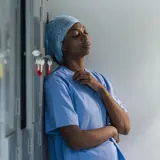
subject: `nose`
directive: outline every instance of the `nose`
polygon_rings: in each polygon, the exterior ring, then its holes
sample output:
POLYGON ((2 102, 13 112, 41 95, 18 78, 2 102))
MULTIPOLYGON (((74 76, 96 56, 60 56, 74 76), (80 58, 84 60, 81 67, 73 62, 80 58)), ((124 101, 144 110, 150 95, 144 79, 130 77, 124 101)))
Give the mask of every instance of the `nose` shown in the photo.
POLYGON ((88 39, 86 34, 83 34, 82 38, 82 42, 86 42, 87 40, 88 39))

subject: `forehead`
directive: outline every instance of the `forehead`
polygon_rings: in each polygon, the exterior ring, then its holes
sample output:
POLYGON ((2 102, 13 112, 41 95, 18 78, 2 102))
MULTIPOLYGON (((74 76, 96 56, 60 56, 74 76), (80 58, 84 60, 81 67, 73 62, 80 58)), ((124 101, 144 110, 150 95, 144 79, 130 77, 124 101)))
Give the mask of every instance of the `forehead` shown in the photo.
POLYGON ((70 36, 70 33, 71 35, 73 31, 76 30, 84 30, 86 28, 79 22, 76 23, 70 28, 65 37, 65 38, 69 36, 70 36))
POLYGON ((76 23, 72 26, 70 30, 77 29, 81 29, 85 27, 79 22, 77 23, 76 23))

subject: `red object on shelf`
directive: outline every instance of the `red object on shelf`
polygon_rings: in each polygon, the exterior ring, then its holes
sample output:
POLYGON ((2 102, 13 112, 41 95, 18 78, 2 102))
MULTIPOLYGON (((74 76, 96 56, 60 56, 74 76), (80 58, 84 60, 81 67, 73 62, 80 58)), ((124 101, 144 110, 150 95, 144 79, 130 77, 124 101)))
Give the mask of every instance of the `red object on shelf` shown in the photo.
POLYGON ((40 67, 38 65, 40 64, 36 64, 35 67, 35 71, 38 76, 42 76, 42 72, 40 71, 40 67))
POLYGON ((37 71, 38 76, 42 76, 43 72, 42 73, 39 69, 39 71, 37 71))
POLYGON ((48 64, 48 75, 49 75, 51 71, 51 68, 48 64))

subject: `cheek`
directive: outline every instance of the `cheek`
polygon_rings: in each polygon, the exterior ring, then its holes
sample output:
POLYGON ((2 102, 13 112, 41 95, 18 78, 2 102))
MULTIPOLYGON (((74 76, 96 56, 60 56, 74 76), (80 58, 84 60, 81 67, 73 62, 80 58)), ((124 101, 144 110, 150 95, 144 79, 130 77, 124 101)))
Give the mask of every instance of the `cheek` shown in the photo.
POLYGON ((91 41, 91 38, 88 34, 88 40, 91 41))
POLYGON ((80 49, 81 46, 80 41, 72 41, 72 43, 70 43, 70 48, 72 51, 76 51, 80 49))

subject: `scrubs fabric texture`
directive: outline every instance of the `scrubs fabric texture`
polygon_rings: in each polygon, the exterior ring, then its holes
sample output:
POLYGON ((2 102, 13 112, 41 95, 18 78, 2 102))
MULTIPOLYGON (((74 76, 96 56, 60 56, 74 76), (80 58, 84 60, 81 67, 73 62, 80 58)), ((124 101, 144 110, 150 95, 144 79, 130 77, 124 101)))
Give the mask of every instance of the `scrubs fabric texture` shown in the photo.
POLYGON ((52 56, 50 57, 55 57, 60 64, 61 64, 63 59, 62 46, 62 41, 63 41, 65 36, 69 30, 75 23, 79 22, 79 20, 71 16, 66 15, 62 15, 54 18, 50 23, 46 25, 46 31, 45 44, 47 56, 48 55, 52 56))
MULTIPOLYGON (((76 150, 72 150, 67 144, 62 137, 59 132, 59 128, 62 127, 72 125, 78 125, 81 130, 87 130, 100 128, 110 124, 110 120, 106 113, 107 111, 98 93, 93 90, 92 88, 87 85, 83 85, 73 79, 74 72, 73 72, 64 66, 60 66, 46 78, 44 82, 45 102, 45 131, 48 135, 50 159, 53 160, 125 160, 125 159, 114 139, 112 138, 108 140, 99 146, 88 149, 76 150)), ((90 72, 101 84, 105 86, 108 91, 121 107, 127 112, 123 106, 120 100, 115 96, 111 83, 101 74, 94 71, 90 71, 86 69, 84 71, 90 72)))

